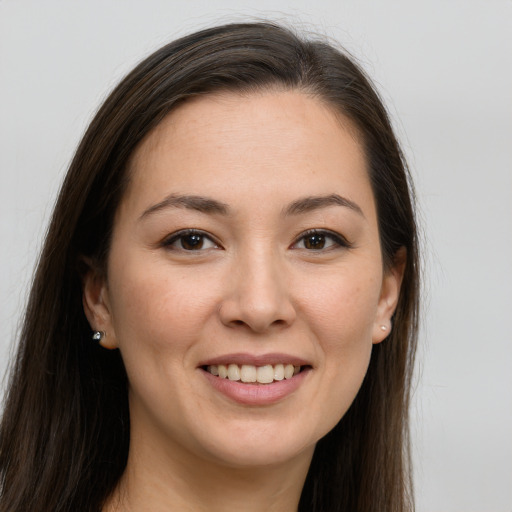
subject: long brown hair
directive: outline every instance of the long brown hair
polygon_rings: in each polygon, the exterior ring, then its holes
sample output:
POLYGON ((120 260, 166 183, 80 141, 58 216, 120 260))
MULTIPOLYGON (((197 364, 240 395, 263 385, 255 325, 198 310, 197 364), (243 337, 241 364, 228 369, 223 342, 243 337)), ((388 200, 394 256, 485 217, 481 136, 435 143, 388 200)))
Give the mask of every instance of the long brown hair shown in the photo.
POLYGON ((77 150, 59 194, 32 286, 16 359, 13 364, 0 431, 0 512, 98 511, 115 488, 125 468, 129 445, 129 418, 126 375, 119 351, 106 351, 91 341, 91 332, 82 308, 81 274, 84 256, 103 269, 109 250, 113 219, 127 183, 127 162, 137 145, 173 108, 190 97, 222 90, 248 92, 274 87, 304 91, 326 102, 332 109, 350 119, 357 128, 367 159, 368 171, 376 201, 384 265, 391 265, 398 250, 404 246, 407 252, 405 272, 391 334, 385 342, 374 346, 367 375, 353 404, 334 430, 318 442, 300 501, 299 511, 405 512, 413 509, 409 461, 408 410, 417 333, 419 276, 416 229, 411 185, 406 165, 382 103, 364 72, 343 52, 320 40, 307 40, 282 27, 268 23, 231 24, 204 30, 168 44, 144 60, 117 86, 94 117, 77 150))

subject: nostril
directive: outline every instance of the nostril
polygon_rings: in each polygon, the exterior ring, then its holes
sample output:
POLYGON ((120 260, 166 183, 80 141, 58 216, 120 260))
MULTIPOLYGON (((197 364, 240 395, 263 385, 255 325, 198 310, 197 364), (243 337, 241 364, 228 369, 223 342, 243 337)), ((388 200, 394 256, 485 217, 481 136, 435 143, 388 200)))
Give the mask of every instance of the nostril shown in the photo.
MULTIPOLYGON (((233 326, 248 326, 247 322, 245 322, 242 320, 233 320, 229 323, 233 326)), ((284 320, 280 319, 273 321, 271 325, 279 327, 284 326, 288 323, 284 320)))
POLYGON ((263 332, 270 328, 276 328, 281 329, 293 323, 295 316, 295 311, 291 303, 287 300, 272 300, 272 297, 259 300, 247 300, 252 298, 247 298, 234 296, 225 298, 219 306, 218 312, 220 321, 227 327, 242 329, 245 328, 258 332, 263 332))

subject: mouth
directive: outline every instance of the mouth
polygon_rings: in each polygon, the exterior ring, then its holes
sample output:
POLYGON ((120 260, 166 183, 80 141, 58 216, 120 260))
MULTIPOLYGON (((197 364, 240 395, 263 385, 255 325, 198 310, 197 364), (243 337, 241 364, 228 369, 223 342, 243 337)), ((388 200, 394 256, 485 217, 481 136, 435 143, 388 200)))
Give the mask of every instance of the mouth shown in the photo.
POLYGON ((245 406, 256 407, 269 406, 293 396, 308 382, 313 367, 310 361, 301 358, 294 355, 281 353, 270 353, 257 355, 245 353, 231 353, 201 361, 198 367, 212 388, 229 399, 245 406))
POLYGON ((230 363, 226 364, 215 364, 202 366, 203 370, 220 379, 226 379, 247 384, 272 384, 272 383, 291 379, 298 374, 312 368, 308 365, 296 365, 283 363, 273 364, 267 364, 259 366, 248 364, 243 364, 230 363))

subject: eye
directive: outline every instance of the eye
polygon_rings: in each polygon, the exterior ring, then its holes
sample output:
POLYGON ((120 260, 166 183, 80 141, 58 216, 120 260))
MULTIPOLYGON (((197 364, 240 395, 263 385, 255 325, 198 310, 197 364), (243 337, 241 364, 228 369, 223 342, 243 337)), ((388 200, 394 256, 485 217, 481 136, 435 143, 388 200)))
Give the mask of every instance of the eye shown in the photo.
POLYGON ((194 251, 203 251, 205 250, 220 247, 205 233, 198 230, 182 230, 171 235, 163 241, 163 246, 171 250, 194 251))
POLYGON ((338 248, 339 247, 343 247, 348 248, 352 246, 343 236, 333 232, 324 230, 310 230, 300 236, 291 248, 296 249, 304 249, 310 251, 318 251, 338 248))

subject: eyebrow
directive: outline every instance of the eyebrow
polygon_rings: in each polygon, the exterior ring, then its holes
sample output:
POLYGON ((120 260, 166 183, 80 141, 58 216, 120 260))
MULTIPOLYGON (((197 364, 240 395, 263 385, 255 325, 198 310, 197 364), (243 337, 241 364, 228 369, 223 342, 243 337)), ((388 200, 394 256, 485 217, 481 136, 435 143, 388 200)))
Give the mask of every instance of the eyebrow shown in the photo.
POLYGON ((170 194, 161 201, 145 210, 140 217, 140 220, 152 214, 168 208, 182 208, 189 209, 209 214, 218 214, 225 215, 228 213, 229 209, 228 205, 210 198, 194 195, 186 195, 170 194))
POLYGON ((291 203, 285 210, 285 215, 294 215, 306 213, 315 210, 332 206, 342 206, 350 209, 364 217, 363 211, 358 204, 337 194, 330 194, 332 195, 320 196, 311 196, 299 199, 291 203))
MULTIPOLYGON (((226 215, 229 213, 230 209, 228 205, 219 201, 203 196, 170 194, 161 201, 145 210, 140 217, 140 220, 152 214, 168 208, 182 208, 194 210, 202 213, 226 215)), ((354 211, 364 217, 362 209, 354 202, 337 194, 322 196, 311 196, 299 199, 293 202, 284 209, 284 216, 297 215, 332 206, 340 206, 348 208, 354 211)))

